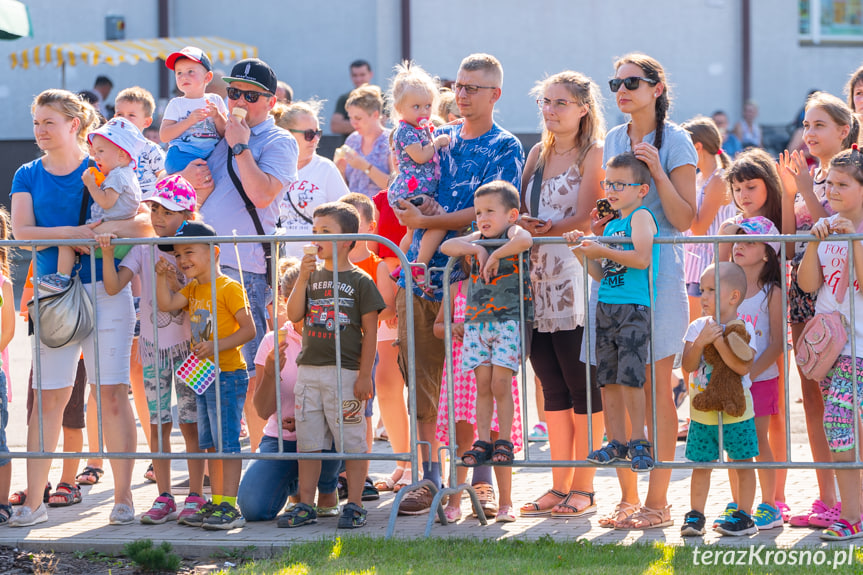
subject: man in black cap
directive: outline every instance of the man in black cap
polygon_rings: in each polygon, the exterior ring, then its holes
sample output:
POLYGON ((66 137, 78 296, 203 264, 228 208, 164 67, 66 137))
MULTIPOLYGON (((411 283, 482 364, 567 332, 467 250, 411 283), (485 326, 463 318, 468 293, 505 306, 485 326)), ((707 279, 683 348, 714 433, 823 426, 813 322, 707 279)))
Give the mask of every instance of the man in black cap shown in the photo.
MULTIPOLYGON (((260 59, 251 58, 236 62, 230 75, 223 78, 228 85, 227 92, 229 113, 224 136, 207 160, 195 160, 181 173, 195 186, 203 218, 221 236, 273 235, 279 212, 278 200, 297 176, 298 147, 296 141, 287 131, 277 127, 269 113, 276 103, 277 77, 271 68, 260 59)), ((263 335, 267 332, 266 307, 270 296, 270 243, 238 243, 236 249, 226 247, 221 254, 222 273, 244 284, 257 330, 256 338, 243 347, 243 354, 249 369, 250 376, 254 376, 254 358, 263 335)))

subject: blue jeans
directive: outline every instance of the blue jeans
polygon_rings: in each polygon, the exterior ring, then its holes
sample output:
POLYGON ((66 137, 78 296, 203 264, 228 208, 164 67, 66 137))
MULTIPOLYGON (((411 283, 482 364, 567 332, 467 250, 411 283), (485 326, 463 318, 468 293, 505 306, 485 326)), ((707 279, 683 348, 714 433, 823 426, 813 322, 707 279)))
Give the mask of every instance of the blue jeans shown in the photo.
MULTIPOLYGON (((278 460, 253 460, 244 473, 238 490, 237 503, 247 521, 268 521, 274 519, 285 505, 288 497, 298 491, 298 460, 280 459, 278 460)), ((340 461, 328 460, 322 461, 321 472, 318 482, 318 492, 327 494, 336 492, 340 461)), ((260 453, 278 453, 279 438, 264 435, 259 448, 260 453)), ((296 441, 282 440, 282 453, 296 453, 296 441)), ((335 451, 331 449, 326 452, 335 451)))
MULTIPOLYGON (((220 373, 220 397, 222 449, 224 453, 239 453, 241 449, 239 437, 244 404, 248 388, 249 378, 245 369, 220 373)), ((211 448, 218 450, 218 427, 216 396, 217 385, 214 381, 201 395, 197 395, 198 429, 199 446, 202 451, 211 448)))
POLYGON ((272 301, 272 292, 266 274, 262 274, 244 271, 241 282, 239 270, 229 267, 222 267, 222 273, 231 278, 244 284, 256 330, 255 338, 243 345, 242 351, 250 377, 255 375, 255 359, 258 348, 265 334, 270 330, 267 325, 268 316, 267 311, 267 305, 272 301))

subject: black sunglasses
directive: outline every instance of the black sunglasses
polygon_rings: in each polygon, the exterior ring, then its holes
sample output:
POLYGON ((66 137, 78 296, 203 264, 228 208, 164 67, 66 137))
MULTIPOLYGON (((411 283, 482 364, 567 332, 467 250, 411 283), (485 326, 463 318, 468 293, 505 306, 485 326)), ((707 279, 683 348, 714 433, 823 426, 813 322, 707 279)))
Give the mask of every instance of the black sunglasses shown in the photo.
POLYGON ((638 89, 640 82, 643 81, 652 86, 656 85, 659 81, 642 77, 634 77, 620 78, 616 78, 609 80, 610 90, 614 93, 618 92, 621 85, 624 85, 627 90, 634 90, 638 89))
POLYGON ((288 129, 292 133, 299 134, 303 134, 305 141, 310 142, 314 141, 316 138, 320 138, 322 135, 322 130, 318 129, 317 130, 309 129, 304 130, 288 129))
POLYGON ((266 92, 254 91, 245 91, 232 87, 228 87, 226 91, 227 95, 230 100, 239 100, 241 96, 245 98, 246 102, 253 104, 257 102, 260 97, 271 97, 272 95, 266 92))

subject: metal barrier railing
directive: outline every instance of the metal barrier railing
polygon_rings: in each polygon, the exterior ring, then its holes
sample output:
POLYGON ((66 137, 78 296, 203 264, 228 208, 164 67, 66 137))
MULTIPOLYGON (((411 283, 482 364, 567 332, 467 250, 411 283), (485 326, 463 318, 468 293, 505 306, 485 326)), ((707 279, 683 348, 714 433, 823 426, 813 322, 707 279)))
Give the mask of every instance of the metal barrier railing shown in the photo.
MULTIPOLYGON (((696 468, 751 469, 863 469, 860 454, 859 426, 854 424, 855 458, 853 462, 792 461, 791 453, 790 402, 785 401, 785 454, 773 454, 780 461, 768 462, 725 462, 722 440, 722 412, 719 413, 719 458, 717 462, 701 463, 686 461, 661 461, 655 450, 657 434, 656 385, 651 384, 652 399, 649 414, 654 447, 655 469, 692 469, 696 468)), ((486 521, 475 492, 470 484, 457 485, 456 467, 463 465, 457 455, 453 395, 452 302, 449 279, 457 258, 450 258, 444 271, 443 305, 444 309, 446 362, 444 375, 448 399, 448 446, 442 446, 440 451, 447 451, 450 462, 449 486, 436 494, 426 528, 426 536, 430 534, 435 514, 443 525, 448 524, 441 502, 444 496, 469 492, 475 514, 483 526, 486 521)), ((784 367, 784 394, 788 399, 790 376, 789 347, 786 343, 789 325, 786 277, 786 245, 790 243, 820 241, 811 235, 735 235, 731 236, 694 236, 655 237, 654 242, 661 245, 674 245, 707 243, 713 245, 714 261, 719 261, 719 244, 779 242, 780 246, 779 260, 782 264, 780 284, 783 313, 781 337, 783 342, 782 360, 784 367)), ((591 281, 586 266, 582 266, 584 277, 585 334, 582 351, 586 360, 585 364, 587 391, 587 445, 593 445, 593 439, 590 362, 593 357, 590 324, 591 281)), ((526 440, 523 459, 515 459, 511 467, 538 468, 561 467, 598 467, 594 463, 584 460, 533 460, 526 440)), ((856 315, 854 297, 855 275, 853 257, 848 257, 849 267, 850 342, 853 358, 857 357, 854 330, 856 315)), ((526 333, 529 328, 524 321, 523 305, 521 311, 521 398, 528 398, 528 384, 526 373, 526 333)), ((656 381, 654 350, 654 304, 650 309, 650 365, 651 383, 656 381)), ((824 242, 847 242, 847 253, 852 254, 852 242, 863 240, 863 234, 833 236, 824 242)), ((857 369, 853 368, 853 413, 859 413, 860 405, 857 390, 857 369)), ((567 244, 562 238, 538 238, 534 239, 534 246, 552 244, 567 244)), ((522 400, 522 430, 531 429, 528 415, 527 400, 522 400)), ((715 268, 716 310, 718 322, 720 295, 719 270, 715 268)), ((632 243, 630 238, 601 237, 603 244, 632 243)), ((648 273, 648 287, 652 302, 655 288, 653 273, 648 273)), ((505 240, 484 240, 476 243, 489 246, 502 245, 505 240)), ((629 462, 616 462, 602 467, 629 467, 629 462)), ((524 274, 527 266, 519 265, 519 274, 524 274)), ((519 255, 521 264, 527 256, 526 252, 519 255)), ((680 311, 688 316, 688 308, 680 311)))
MULTIPOLYGON (((413 469, 419 469, 416 405, 415 354, 413 337, 407 340, 407 381, 409 409, 409 451, 401 453, 371 453, 371 445, 367 453, 348 453, 344 451, 344 418, 340 417, 338 423, 337 451, 332 453, 286 453, 280 440, 277 453, 224 453, 221 414, 221 377, 218 369, 214 385, 216 389, 216 452, 172 453, 162 451, 162 425, 157 425, 158 451, 144 452, 105 452, 101 389, 98 318, 99 310, 95 288, 89 292, 94 314, 94 333, 95 373, 87 379, 95 384, 98 431, 98 449, 85 452, 46 452, 43 424, 42 385, 42 358, 39 352, 40 330, 40 293, 34 276, 33 337, 33 371, 34 407, 37 411, 39 424, 39 451, 13 451, 8 456, 18 459, 71 459, 86 458, 131 459, 223 459, 362 460, 409 461, 413 469)), ((282 324, 279 313, 278 247, 284 243, 332 242, 334 259, 338 258, 338 241, 373 241, 387 246, 395 253, 404 269, 409 269, 411 264, 395 243, 380 236, 369 234, 328 234, 296 236, 242 236, 194 238, 123 238, 112 240, 112 245, 150 245, 149 264, 155 270, 158 244, 208 244, 211 269, 216 269, 215 246, 244 243, 258 244, 265 242, 270 244, 273 261, 270 278, 273 296, 274 350, 279 348, 279 328, 282 324)), ((62 246, 86 246, 90 248, 89 258, 92 280, 96 278, 97 260, 94 247, 98 247, 95 240, 38 240, 24 241, 0 240, 0 247, 30 249, 32 268, 36 271, 37 252, 40 248, 62 246)), ((337 265, 333 271, 333 309, 338 403, 343 407, 341 363, 340 305, 338 272, 337 265)), ((214 353, 213 364, 219 366, 218 308, 214 305, 211 310, 213 329, 214 353)), ((156 281, 152 281, 154 346, 158 351, 158 310, 156 281)), ((413 302, 411 297, 406 297, 406 322, 408 333, 413 333, 413 302)), ((392 509, 386 537, 392 537, 398 508, 398 504, 392 509)), ((281 414, 282 397, 281 385, 276 385, 276 413, 281 414)), ((280 353, 274 353, 275 373, 281 376, 280 353)), ((406 273, 406 292, 410 295, 413 285, 412 274, 406 273)), ((216 282, 212 281, 211 301, 216 302, 216 282)), ((161 402, 157 401, 157 421, 161 421, 162 411, 161 402)), ((418 482, 401 490, 407 492, 420 486, 418 482)))

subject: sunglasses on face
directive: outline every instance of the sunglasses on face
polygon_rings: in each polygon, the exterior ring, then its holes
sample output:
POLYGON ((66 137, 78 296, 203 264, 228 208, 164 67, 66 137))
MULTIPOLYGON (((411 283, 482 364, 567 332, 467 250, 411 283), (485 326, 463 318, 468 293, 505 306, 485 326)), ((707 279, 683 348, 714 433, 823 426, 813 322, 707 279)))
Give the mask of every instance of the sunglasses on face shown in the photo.
POLYGON ((265 92, 255 91, 246 91, 231 87, 227 87, 227 95, 230 100, 239 100, 242 96, 248 103, 252 104, 256 103, 260 97, 271 97, 271 94, 265 92))
POLYGON ((656 85, 659 81, 647 78, 632 76, 634 77, 620 78, 616 78, 609 80, 609 85, 612 92, 615 93, 619 91, 621 85, 625 86, 626 89, 631 91, 638 89, 641 81, 645 82, 652 86, 656 85))
POLYGON ((294 129, 289 129, 290 133, 302 134, 306 142, 311 142, 318 138, 322 136, 322 129, 313 130, 315 129, 298 130, 294 129))

